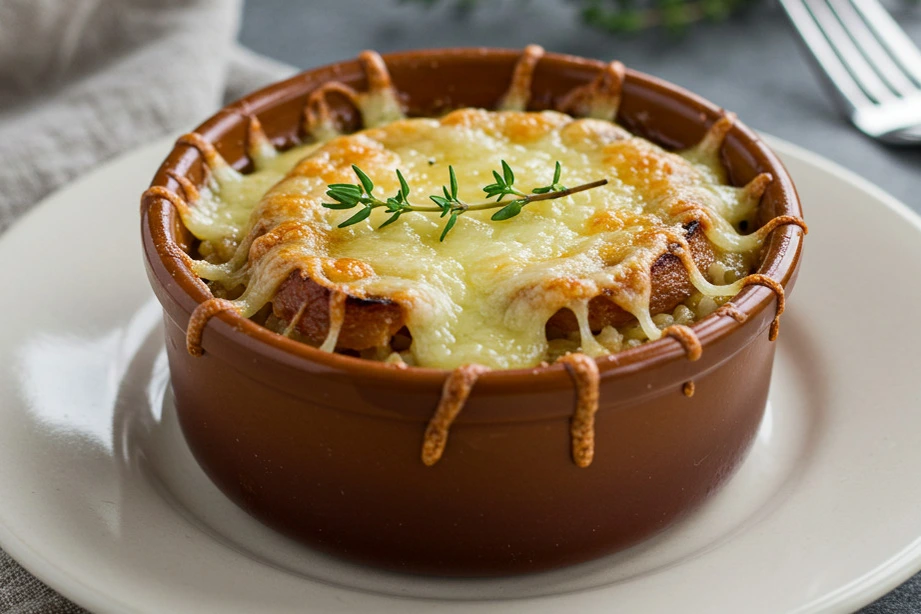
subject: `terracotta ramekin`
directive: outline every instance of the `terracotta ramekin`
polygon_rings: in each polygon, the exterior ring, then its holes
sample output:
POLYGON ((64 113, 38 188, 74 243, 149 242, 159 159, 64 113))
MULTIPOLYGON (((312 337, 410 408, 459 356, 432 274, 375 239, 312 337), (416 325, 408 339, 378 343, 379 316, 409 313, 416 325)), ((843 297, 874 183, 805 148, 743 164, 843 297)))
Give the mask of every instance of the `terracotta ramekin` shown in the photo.
MULTIPOLYGON (((562 366, 486 373, 479 381, 451 431, 443 459, 430 468, 419 460, 423 434, 439 398, 446 371, 422 368, 396 369, 382 364, 324 352, 284 338, 234 314, 224 312, 209 322, 203 337, 204 357, 187 354, 184 335, 193 308, 210 297, 175 252, 195 247, 169 202, 149 198, 142 206, 142 234, 149 280, 165 311, 166 344, 177 411, 186 440, 201 466, 227 496, 258 519, 304 544, 347 558, 397 570, 440 575, 487 576, 550 569, 617 551, 669 526, 714 493, 736 469, 750 445, 766 406, 774 349, 767 332, 777 306, 773 291, 750 285, 732 301, 746 321, 713 314, 693 326, 703 345, 702 359, 690 363, 678 341, 668 338, 598 360, 601 377, 594 463, 578 468, 570 455, 570 419, 575 403, 573 382, 562 366), (682 393, 689 380, 696 384, 693 397, 682 393)), ((493 108, 507 87, 520 51, 478 48, 414 51, 383 56, 411 115, 433 114, 461 106, 493 108)), ((308 71, 257 92, 224 109, 196 129, 237 169, 247 170, 245 113, 256 114, 272 141, 281 148, 298 142, 301 111, 309 93, 328 80, 339 80, 361 91, 368 85, 359 62, 352 60, 308 71)), ((695 144, 722 113, 716 106, 671 84, 628 69, 618 121, 636 133, 673 148, 695 144)), ((763 171, 775 177, 762 200, 762 222, 777 215, 802 215, 797 195, 784 166, 753 132, 737 122, 721 152, 733 184, 742 185, 763 171)), ((532 108, 546 108, 572 88, 589 82, 604 68, 603 62, 549 53, 539 61, 533 81, 532 108)), ((796 276, 802 245, 800 228, 778 227, 764 248, 760 272, 781 282, 789 293, 796 276)), ((168 170, 201 184, 204 168, 197 150, 177 145, 158 171, 152 183, 179 191, 168 170)))

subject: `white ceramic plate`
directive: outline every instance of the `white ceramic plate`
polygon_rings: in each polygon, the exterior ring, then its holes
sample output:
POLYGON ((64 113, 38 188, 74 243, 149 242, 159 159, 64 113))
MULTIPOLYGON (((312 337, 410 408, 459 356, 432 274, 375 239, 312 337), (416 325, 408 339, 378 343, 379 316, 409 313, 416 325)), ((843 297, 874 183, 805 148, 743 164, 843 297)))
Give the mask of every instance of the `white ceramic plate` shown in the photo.
POLYGON ((921 333, 915 322, 921 299, 921 220, 882 191, 811 153, 774 141, 799 187, 810 225, 801 277, 782 325, 769 408, 752 453, 724 491, 692 517, 654 539, 624 553, 557 572, 498 580, 446 580, 390 574, 337 561, 293 544, 247 517, 216 490, 195 464, 179 432, 170 397, 158 306, 147 285, 138 238, 138 197, 171 144, 165 140, 114 161, 48 199, 0 239, 4 317, 0 333, 0 545, 38 577, 77 602, 98 612, 477 612, 808 612, 853 609, 890 590, 921 567, 921 333))

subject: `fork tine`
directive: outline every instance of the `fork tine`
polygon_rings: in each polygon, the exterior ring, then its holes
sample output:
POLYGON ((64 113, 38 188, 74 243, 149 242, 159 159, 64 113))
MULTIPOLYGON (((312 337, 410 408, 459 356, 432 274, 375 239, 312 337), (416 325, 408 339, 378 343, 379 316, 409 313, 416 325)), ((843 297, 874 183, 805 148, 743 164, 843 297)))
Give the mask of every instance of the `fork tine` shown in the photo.
POLYGON ((919 89, 905 73, 903 69, 896 63, 873 33, 870 28, 854 7, 851 0, 828 0, 828 4, 856 45, 883 80, 896 92, 903 95, 915 92, 919 89))
POLYGON ((894 94, 880 78, 857 47, 829 6, 827 0, 807 0, 807 6, 811 11, 818 25, 835 51, 840 57, 843 63, 862 89, 876 102, 881 103, 895 98, 894 94))
POLYGON ((823 70, 823 74, 838 94, 839 101, 849 113, 873 103, 858 85, 832 47, 814 19, 812 14, 805 4, 804 0, 780 0, 788 15, 792 24, 798 32, 815 60, 823 70))
POLYGON ((917 84, 921 86, 921 52, 918 48, 891 16, 880 4, 877 0, 852 0, 854 6, 878 37, 902 66, 913 78, 917 84))

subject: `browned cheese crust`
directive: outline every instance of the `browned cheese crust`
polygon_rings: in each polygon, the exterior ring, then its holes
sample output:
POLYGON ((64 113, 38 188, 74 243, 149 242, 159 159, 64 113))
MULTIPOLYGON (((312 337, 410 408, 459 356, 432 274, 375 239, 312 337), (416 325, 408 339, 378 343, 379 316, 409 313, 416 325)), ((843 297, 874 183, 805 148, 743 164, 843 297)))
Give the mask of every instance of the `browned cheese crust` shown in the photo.
MULTIPOLYGON (((688 273, 677 256, 670 254, 664 254, 656 260, 651 270, 652 289, 650 300, 650 314, 670 313, 693 294, 695 290, 690 281, 688 273)), ((617 305, 606 296, 602 295, 594 298, 589 303, 589 325, 593 332, 598 332, 606 326, 620 327, 635 321, 635 317, 617 305)), ((706 238, 699 224, 691 222, 688 226, 686 237, 694 259, 700 270, 706 270, 714 260, 712 245, 706 238)), ((567 308, 558 312, 548 321, 547 328, 552 333, 564 334, 578 330, 578 322, 572 311, 567 308)))

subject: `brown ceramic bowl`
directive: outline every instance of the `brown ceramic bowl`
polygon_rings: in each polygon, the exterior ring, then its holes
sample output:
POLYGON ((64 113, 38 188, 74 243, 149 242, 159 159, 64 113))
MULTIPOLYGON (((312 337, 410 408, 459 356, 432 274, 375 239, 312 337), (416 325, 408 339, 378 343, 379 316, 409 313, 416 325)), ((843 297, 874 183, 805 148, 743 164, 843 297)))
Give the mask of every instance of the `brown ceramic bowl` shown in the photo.
MULTIPOLYGON (((571 458, 569 425, 574 405, 573 382, 562 366, 491 372, 481 378, 452 429, 443 459, 430 468, 419 460, 423 433, 437 403, 447 372, 428 368, 395 369, 380 363, 329 353, 289 340, 233 313, 222 313, 209 323, 203 336, 204 357, 190 357, 185 348, 185 331, 193 308, 210 297, 175 252, 195 247, 169 203, 149 198, 142 208, 142 233, 150 282, 164 309, 168 357, 177 411, 186 440, 201 466, 228 497, 260 520, 299 541, 329 553, 393 569, 430 574, 480 576, 531 572, 583 561, 621 549, 667 527, 715 492, 736 469, 751 443, 766 405, 774 350, 767 333, 777 305, 772 291, 751 285, 733 300, 746 321, 713 314, 693 326, 703 345, 702 359, 690 363, 678 341, 666 338, 598 361, 601 380, 594 463, 580 469, 571 458), (697 392, 689 398, 681 391, 687 381, 694 381, 697 392)), ((397 53, 383 57, 412 115, 434 114, 460 105, 493 108, 507 87, 519 50, 449 49, 397 53)), ((220 111, 196 130, 238 169, 247 169, 244 110, 256 114, 276 146, 297 143, 301 110, 310 91, 333 78, 363 91, 367 85, 359 62, 352 60, 309 71, 259 91, 220 111)), ((722 112, 715 105, 668 83, 628 69, 618 121, 635 132, 671 148, 695 144, 722 112)), ((761 203, 763 221, 778 215, 802 215, 794 186, 777 157, 743 124, 735 124, 721 151, 732 182, 740 186, 762 171, 775 176, 761 203)), ((603 62, 549 53, 540 60, 534 78, 532 108, 546 108, 559 96, 593 79, 603 68, 603 62)), ((765 246, 760 270, 790 289, 796 276, 802 245, 801 229, 788 225, 775 231, 765 246)), ((198 151, 177 145, 157 173, 152 184, 179 190, 166 171, 180 173, 199 185, 204 173, 198 151)))

